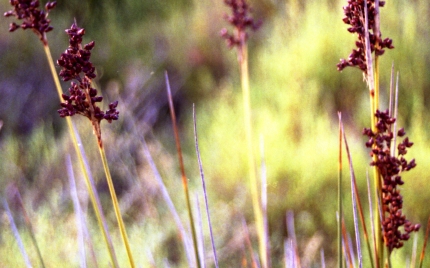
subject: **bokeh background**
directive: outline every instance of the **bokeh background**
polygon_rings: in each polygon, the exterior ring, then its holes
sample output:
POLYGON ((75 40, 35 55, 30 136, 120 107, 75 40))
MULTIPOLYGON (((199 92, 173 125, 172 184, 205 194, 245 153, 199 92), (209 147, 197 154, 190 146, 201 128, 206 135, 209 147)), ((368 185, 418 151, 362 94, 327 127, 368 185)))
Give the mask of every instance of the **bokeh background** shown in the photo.
MULTIPOLYGON (((146 142, 171 197, 185 224, 187 218, 165 89, 164 72, 169 74, 179 121, 182 146, 191 189, 201 202, 202 191, 194 145, 192 107, 195 103, 200 146, 216 243, 221 263, 225 267, 237 267, 245 253, 242 218, 249 224, 252 243, 256 244, 248 182, 239 71, 235 51, 227 48, 219 33, 222 28, 229 27, 223 16, 229 11, 221 0, 173 0, 157 1, 136 0, 60 1, 50 15, 54 29, 47 37, 55 60, 67 48, 68 38, 64 31, 75 21, 87 31, 83 42, 96 41, 91 60, 97 69, 97 83, 105 99, 104 104, 119 99, 120 120, 111 124, 103 123, 102 130, 109 161, 137 262, 145 267, 153 260, 157 266, 186 267, 186 260, 177 230, 143 150, 142 139, 146 142)), ((342 7, 347 1, 333 0, 309 1, 285 0, 251 1, 255 18, 263 20, 263 26, 249 38, 250 76, 255 150, 258 161, 264 159, 267 170, 268 208, 272 260, 275 267, 281 267, 285 237, 289 236, 284 218, 288 211, 294 212, 300 253, 310 263, 319 263, 319 250, 324 249, 328 265, 336 260, 337 162, 338 148, 338 110, 342 113, 362 198, 366 198, 366 176, 370 161, 361 132, 364 127, 370 127, 369 96, 362 74, 358 69, 348 68, 341 73, 335 69, 339 59, 348 57, 356 38, 345 30, 342 7), (309 249, 310 243, 316 249, 314 253, 309 249)), ((33 33, 24 31, 8 32, 8 26, 12 19, 1 17, 0 23, 0 119, 3 125, 0 131, 0 195, 8 197, 10 186, 18 188, 33 221, 42 253, 50 267, 63 263, 78 266, 76 229, 66 170, 66 156, 74 154, 64 120, 58 116, 59 102, 43 51, 42 45, 33 33)), ((416 159, 418 166, 403 177, 404 212, 411 221, 425 224, 430 213, 427 169, 430 165, 429 132, 430 70, 430 2, 423 0, 388 1, 381 11, 382 36, 392 38, 395 49, 386 51, 381 60, 381 107, 386 110, 392 63, 399 74, 399 123, 415 143, 406 156, 416 159)), ((77 117, 73 119, 78 127, 116 240, 120 259, 125 257, 115 225, 115 221, 95 141, 87 121, 77 117)), ((24 264, 3 213, 0 225, 0 267, 18 267, 24 264)), ((90 207, 88 219, 100 264, 108 260, 90 207)), ((411 255, 412 240, 394 256, 400 268, 411 255)), ((15 214, 31 256, 35 255, 17 205, 15 214)), ((346 222, 352 232, 350 196, 345 194, 346 222)), ((85 207, 86 191, 76 166, 80 198, 85 207)), ((10 9, 8 1, 2 0, 0 6, 2 14, 10 9)), ((418 246, 422 245, 425 227, 418 233, 418 246)), ((206 239, 207 262, 211 263, 210 245, 206 239)), ((345 192, 350 192, 349 180, 344 183, 345 192)), ((204 221, 203 227, 207 237, 207 225, 204 221)), ((65 92, 69 85, 62 84, 65 92)))

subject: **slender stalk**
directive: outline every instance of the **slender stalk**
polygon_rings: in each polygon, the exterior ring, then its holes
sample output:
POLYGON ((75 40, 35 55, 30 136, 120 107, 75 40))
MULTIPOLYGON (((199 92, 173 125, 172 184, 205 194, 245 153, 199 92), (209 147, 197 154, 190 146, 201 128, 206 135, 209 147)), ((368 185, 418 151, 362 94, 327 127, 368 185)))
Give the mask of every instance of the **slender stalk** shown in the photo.
POLYGON ((264 150, 264 141, 262 135, 260 138, 261 170, 261 206, 263 219, 264 231, 264 239, 266 243, 266 247, 267 265, 269 267, 271 267, 271 261, 270 256, 271 256, 269 229, 267 210, 267 175, 265 159, 264 150))
POLYGON ((320 251, 321 264, 321 268, 325 268, 326 267, 325 263, 325 259, 324 250, 322 247, 320 251))
POLYGON ((420 255, 420 259, 419 268, 422 268, 423 266, 424 259, 427 243, 429 237, 430 231, 430 218, 429 216, 428 221, 426 231, 424 239, 424 242, 422 250, 420 255))
POLYGON ((16 189, 16 195, 25 221, 25 224, 29 232, 31 240, 33 244, 36 249, 37 255, 39 259, 41 267, 46 267, 41 253, 40 248, 38 245, 35 235, 31 222, 29 215, 28 215, 24 205, 20 194, 17 188, 16 189))
POLYGON ((3 206, 7 215, 9 219, 9 223, 11 227, 12 231, 14 235, 19 248, 26 265, 26 267, 30 268, 33 267, 31 264, 30 260, 26 251, 20 235, 17 227, 14 220, 13 216, 11 212, 7 201, 6 198, 2 198, 3 200, 3 206))
POLYGON ((71 160, 70 155, 67 155, 66 160, 66 165, 69 183, 70 189, 70 194, 73 204, 76 220, 77 233, 78 247, 80 255, 80 268, 86 268, 87 266, 86 261, 86 257, 84 239, 84 228, 85 223, 84 219, 80 205, 78 196, 77 191, 73 169, 71 160))
POLYGON ((195 202, 197 216, 196 217, 197 224, 196 225, 196 232, 199 236, 197 241, 200 243, 198 243, 199 253, 200 253, 199 258, 201 262, 201 264, 200 264, 202 268, 206 268, 205 253, 203 228, 202 225, 202 217, 200 207, 199 197, 197 193, 195 195, 195 202))
POLYGON ((287 227, 288 235, 291 239, 292 244, 292 248, 294 259, 294 263, 293 267, 301 267, 301 263, 299 254, 298 252, 297 239, 295 231, 294 217, 294 213, 292 211, 288 211, 286 215, 286 225, 287 227))
POLYGON ((245 38, 243 35, 241 47, 238 51, 239 55, 239 59, 241 83, 243 98, 244 120, 247 148, 248 166, 248 170, 250 181, 251 195, 256 226, 259 244, 259 250, 262 266, 263 267, 268 267, 267 245, 264 235, 264 230, 263 215, 258 192, 258 188, 256 174, 256 169, 255 160, 252 143, 251 109, 248 63, 248 57, 247 46, 245 42, 245 38))
MULTIPOLYGON (((79 162, 82 170, 89 193, 91 202, 93 206, 99 226, 101 230, 106 244, 108 248, 109 254, 113 267, 119 267, 119 266, 109 232, 107 228, 107 224, 101 207, 100 201, 96 192, 95 187, 91 181, 89 177, 88 171, 85 165, 81 150, 78 142, 73 123, 70 117, 66 117, 68 127, 77 156, 79 162)), ((56 88, 60 100, 62 100, 62 89, 55 68, 49 46, 46 44, 44 44, 44 49, 56 88)))
POLYGON ((350 247, 348 241, 348 237, 345 224, 344 218, 342 217, 340 221, 341 221, 342 227, 342 231, 343 243, 345 255, 346 263, 348 266, 349 267, 353 267, 353 260, 351 254, 350 247))
MULTIPOLYGON (((379 61, 377 55, 375 55, 375 67, 373 68, 372 54, 371 54, 369 33, 368 24, 368 16, 367 1, 364 1, 365 29, 366 60, 367 62, 367 80, 369 88, 370 97, 371 119, 371 127, 373 132, 376 132, 376 120, 375 115, 379 105, 379 61)), ((377 257, 379 258, 374 261, 381 263, 380 264, 382 267, 383 253, 382 240, 381 217, 375 217, 376 237, 376 245, 377 257)), ((380 176, 378 168, 375 165, 373 168, 374 179, 374 183, 376 191, 375 197, 382 205, 381 198, 381 192, 382 184, 381 186, 380 176)), ((377 156, 375 153, 373 156, 373 161, 377 161, 377 156)), ((375 206, 375 214, 378 215, 379 211, 375 206)), ((375 19, 375 21, 379 22, 379 19, 375 19)))
POLYGON ((373 268, 374 266, 371 247, 370 244, 369 237, 364 217, 364 214, 360 198, 358 193, 358 189, 352 164, 351 154, 350 153, 348 144, 344 130, 343 125, 343 124, 340 117, 340 126, 344 141, 349 164, 350 165, 351 179, 352 184, 355 195, 353 202, 355 201, 357 205, 361 224, 363 229, 363 233, 366 243, 370 260, 371 266, 373 268))
POLYGON ((127 235, 124 223, 122 218, 120 209, 118 201, 113 184, 113 183, 106 156, 103 144, 99 144, 99 150, 106 177, 113 204, 114 209, 123 242, 126 249, 127 255, 129 260, 130 266, 134 268, 135 266, 134 260, 132 254, 131 249, 127 235))
MULTIPOLYGON (((342 134, 343 130, 341 124, 341 114, 342 113, 338 112, 339 122, 339 148, 338 169, 338 209, 339 217, 342 217, 343 213, 342 208, 342 138, 342 134)), ((341 221, 338 221, 338 231, 337 235, 338 243, 338 268, 342 268, 342 261, 343 257, 342 252, 342 228, 341 221)))
POLYGON ((196 230, 194 223, 190 198, 188 186, 188 181, 186 176, 185 171, 182 155, 181 145, 180 144, 179 135, 176 123, 176 118, 170 87, 170 85, 167 72, 166 71, 165 76, 168 99, 170 111, 173 127, 176 145, 179 162, 181 173, 183 187, 185 194, 187 207, 188 209, 188 214, 191 228, 194 247, 195 253, 196 265, 200 268, 199 254, 197 241, 196 230))
POLYGON ((413 247, 411 257, 411 267, 416 267, 416 263, 417 249, 418 234, 416 233, 414 234, 413 247))
MULTIPOLYGON (((375 229, 374 223, 375 223, 373 214, 374 216, 373 209, 372 200, 371 195, 372 197, 368 171, 366 174, 367 189, 369 206, 369 210, 371 227, 372 237, 373 237, 374 255, 375 259, 378 259, 377 252, 375 229)), ((379 262, 375 262, 376 268, 379 268, 379 262)), ((374 262, 372 259, 372 266, 374 262)))
POLYGON ((251 267, 254 268, 260 267, 260 266, 256 257, 256 255, 254 252, 250 238, 248 225, 247 224, 245 218, 242 217, 242 229, 245 233, 245 241, 251 256, 251 267))
MULTIPOLYGON (((343 135, 349 165, 351 181, 351 191, 353 210, 354 227, 355 231, 356 241, 357 252, 359 265, 360 268, 362 267, 362 255, 360 237, 358 225, 357 206, 360 213, 360 218, 364 227, 363 229, 365 229, 364 219, 362 211, 361 204, 359 197, 356 183, 355 174, 352 162, 352 160, 347 141, 344 131, 342 122, 340 117, 340 122, 341 132, 343 135)), ((368 244, 369 254, 370 252, 370 245, 367 239, 368 244)), ((367 238, 367 234, 364 236, 367 238)), ((373 262, 371 266, 373 267, 373 262)), ((371 254, 370 255, 371 258, 371 254)))
POLYGON ((195 110, 195 106, 193 103, 193 113, 194 129, 195 145, 198 162, 201 177, 202 183, 203 192, 205 203, 205 205, 207 216, 211 241, 212 249, 213 250, 215 267, 217 268, 219 267, 218 263, 218 259, 215 246, 213 233, 210 215, 206 188, 204 172, 203 171, 203 167, 200 154, 198 143, 197 127, 195 110))
MULTIPOLYGON (((159 186, 161 194, 165 201, 169 210, 172 214, 174 220, 180 233, 180 237, 181 237, 184 245, 184 249, 186 253, 188 264, 191 268, 192 264, 192 257, 191 248, 188 235, 186 232, 181 220, 175 207, 164 183, 151 155, 147 144, 143 136, 140 136, 144 154, 149 164, 149 165, 153 172, 156 180, 159 186)), ((136 135, 138 130, 135 129, 136 135)))

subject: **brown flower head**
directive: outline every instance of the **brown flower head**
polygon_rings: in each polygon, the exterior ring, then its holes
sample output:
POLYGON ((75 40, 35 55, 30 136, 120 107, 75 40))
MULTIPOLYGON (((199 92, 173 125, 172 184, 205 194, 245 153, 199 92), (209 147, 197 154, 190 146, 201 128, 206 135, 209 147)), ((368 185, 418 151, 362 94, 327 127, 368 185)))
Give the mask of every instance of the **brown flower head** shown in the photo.
MULTIPOLYGON (((400 175, 402 172, 410 170, 416 166, 415 158, 408 162, 404 157, 408 149, 414 144, 406 137, 397 145, 397 157, 390 154, 390 149, 394 136, 391 130, 391 125, 397 120, 389 116, 389 111, 381 112, 378 110, 375 115, 378 120, 375 133, 370 129, 364 129, 363 134, 369 137, 365 147, 372 148, 371 153, 372 157, 376 155, 376 159, 370 163, 377 167, 382 179, 382 201, 384 217, 382 222, 384 239, 387 246, 390 252, 395 248, 399 248, 403 246, 403 241, 407 241, 410 237, 410 233, 418 231, 421 225, 417 224, 413 224, 402 214, 403 200, 398 186, 405 184, 400 175), (403 226, 403 232, 400 231, 403 226)), ((403 128, 397 132, 397 137, 404 137, 406 133, 403 128)))
MULTIPOLYGON (((349 66, 357 67, 367 74, 367 66, 365 52, 366 48, 365 39, 365 1, 361 0, 348 0, 348 5, 343 7, 345 16, 343 19, 344 23, 351 26, 347 29, 350 33, 356 33, 358 38, 355 44, 357 49, 353 49, 351 53, 347 59, 341 59, 336 68, 340 71, 349 66)), ((367 7, 368 21, 367 27, 369 31, 370 49, 371 53, 374 53, 379 56, 385 53, 384 48, 393 49, 392 40, 388 38, 382 40, 380 33, 377 29, 379 29, 379 25, 376 25, 377 21, 375 19, 377 10, 375 7, 375 0, 366 0, 367 7)), ((379 7, 383 7, 385 5, 385 1, 379 1, 379 7)))
POLYGON ((61 56, 56 63, 63 68, 59 74, 64 81, 68 81, 72 80, 69 90, 70 95, 62 94, 64 100, 61 104, 62 108, 58 110, 61 117, 72 116, 76 114, 80 114, 90 119, 93 125, 96 134, 101 142, 101 133, 99 125, 101 120, 105 119, 110 123, 114 120, 118 119, 120 113, 116 109, 118 102, 116 101, 110 104, 108 110, 104 112, 97 106, 97 102, 101 102, 104 98, 97 95, 97 90, 91 86, 91 80, 96 77, 94 65, 90 62, 91 52, 95 45, 94 41, 82 46, 82 39, 85 33, 84 29, 78 27, 75 22, 66 32, 69 36, 69 46, 65 52, 61 54, 61 56))
POLYGON ((10 4, 12 5, 14 9, 6 12, 4 14, 5 17, 9 17, 13 16, 22 21, 20 25, 13 22, 10 24, 9 31, 12 32, 19 28, 26 29, 31 29, 38 35, 40 39, 45 45, 47 44, 46 33, 52 30, 54 28, 48 24, 50 24, 50 19, 47 18, 49 13, 56 5, 56 1, 48 2, 45 6, 45 10, 40 10, 39 7, 40 4, 38 0, 9 0, 10 4))
POLYGON ((224 0, 225 4, 230 7, 232 11, 232 15, 225 15, 225 19, 235 28, 235 32, 233 34, 229 33, 227 29, 223 28, 220 33, 221 36, 226 39, 227 45, 230 49, 235 46, 240 47, 242 43, 246 42, 248 37, 247 28, 249 28, 255 31, 261 26, 262 22, 260 21, 256 21, 248 14, 252 12, 252 10, 246 1, 247 0, 224 0))

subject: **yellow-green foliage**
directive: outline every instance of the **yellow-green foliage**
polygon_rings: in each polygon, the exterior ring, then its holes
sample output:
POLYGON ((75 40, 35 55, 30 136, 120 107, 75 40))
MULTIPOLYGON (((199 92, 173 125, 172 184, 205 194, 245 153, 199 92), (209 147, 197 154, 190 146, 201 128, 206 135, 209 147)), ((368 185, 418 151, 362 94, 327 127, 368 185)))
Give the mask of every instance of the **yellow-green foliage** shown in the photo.
MULTIPOLYGON (((323 246, 329 264, 335 257, 338 133, 337 110, 342 113, 362 199, 367 210, 365 180, 370 160, 360 131, 370 125, 368 92, 360 71, 346 68, 341 74, 335 69, 339 59, 347 57, 354 46, 354 39, 342 22, 342 7, 347 1, 255 1, 255 15, 266 19, 261 29, 250 37, 250 81, 255 150, 258 167, 260 162, 260 140, 264 142, 268 187, 268 208, 274 264, 281 264, 286 210, 293 210, 296 215, 299 244, 302 250, 309 238, 317 232, 324 236, 323 246)), ((172 70, 172 88, 179 91, 179 120, 184 157, 192 191, 200 193, 201 189, 193 138, 191 103, 196 102, 197 125, 216 243, 222 267, 233 267, 241 261, 243 242, 235 244, 232 238, 242 236, 241 213, 252 227, 252 209, 246 170, 246 156, 239 74, 235 52, 227 50, 217 32, 226 25, 221 16, 227 12, 221 1, 203 1, 193 0, 180 8, 169 10, 157 5, 152 9, 146 5, 148 12, 162 11, 160 17, 144 13, 133 23, 122 25, 114 6, 105 7, 108 12, 98 28, 85 27, 85 20, 94 27, 95 22, 86 15, 78 23, 86 28, 88 38, 96 37, 95 65, 103 75, 100 82, 102 89, 119 83, 119 90, 105 93, 108 97, 132 100, 139 97, 152 108, 161 109, 166 99, 162 82, 164 69, 172 70), (127 92, 134 83, 140 83, 135 92, 127 92)), ((404 176, 405 183, 402 189, 405 214, 414 222, 426 223, 430 194, 427 188, 429 159, 428 107, 430 79, 427 73, 429 67, 429 2, 425 0, 411 1, 388 1, 381 11, 382 36, 393 38, 395 49, 386 51, 381 58, 381 107, 387 107, 391 63, 400 71, 399 125, 404 126, 414 144, 406 157, 416 158, 418 167, 404 176)), ((55 267, 60 263, 75 267, 79 265, 75 223, 65 173, 64 154, 71 151, 67 134, 55 136, 45 123, 53 121, 48 119, 24 138, 11 136, 6 123, 0 133, 0 185, 3 189, 10 181, 18 182, 25 200, 35 200, 35 206, 27 204, 47 267, 55 267)), ((158 268, 169 262, 180 267, 186 267, 186 258, 175 224, 160 195, 152 173, 143 155, 138 135, 132 136, 128 123, 137 124, 137 133, 146 134, 148 129, 141 121, 143 108, 134 114, 123 112, 132 105, 120 101, 120 127, 106 124, 102 125, 109 162, 123 201, 125 218, 132 249, 138 266, 149 267, 151 254, 158 268), (137 203, 128 204, 127 195, 143 196, 137 203), (147 189, 141 193, 135 189, 147 189)), ((163 121, 164 111, 159 112, 159 121, 147 136, 154 159, 183 221, 186 215, 170 120, 163 121)), ((2 215, 0 241, 0 267, 23 267, 23 262, 7 223, 2 215)), ((100 233, 91 219, 89 224, 100 267, 106 267, 108 258, 100 233)), ((103 197, 107 194, 103 185, 104 179, 95 151, 91 149, 89 153, 93 173, 103 197)), ((52 44, 61 44, 66 37, 56 25, 70 26, 52 11, 52 20, 58 34, 52 36, 52 44)), ((403 250, 394 255, 393 267, 403 267, 412 245, 411 240, 403 250)), ((24 243, 36 267, 36 256, 25 228, 21 226, 24 243)), ((115 245, 121 245, 112 212, 107 211, 115 245)), ((350 196, 345 195, 345 217, 348 227, 352 227, 350 196)), ((121 246, 116 246, 120 263, 128 262, 121 246)), ((85 147, 95 149, 92 136, 86 136, 85 147)), ((130 0, 127 5, 138 8, 140 4, 130 0)), ((344 164, 344 178, 349 179, 348 168, 344 164)), ((61 12, 71 18, 75 16, 65 9, 61 12)), ((13 50, 18 50, 27 44, 13 45, 13 50)), ((347 179, 344 191, 349 193, 350 183, 347 179)), ((420 248, 424 232, 420 232, 418 242, 420 248)), ((66 48, 54 46, 58 53, 66 48)), ((8 27, 2 18, 0 27, 8 27)), ((206 253, 211 248, 206 239, 206 253)), ((12 42, 15 36, 4 35, 12 42)), ((54 110, 49 118, 57 117, 54 110)))

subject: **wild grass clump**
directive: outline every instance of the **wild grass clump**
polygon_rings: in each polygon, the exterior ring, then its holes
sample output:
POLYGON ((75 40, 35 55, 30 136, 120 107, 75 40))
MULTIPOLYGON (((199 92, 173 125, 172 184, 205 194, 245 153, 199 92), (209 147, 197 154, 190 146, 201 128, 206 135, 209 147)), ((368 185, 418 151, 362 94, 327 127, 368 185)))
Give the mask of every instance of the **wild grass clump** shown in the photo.
MULTIPOLYGON (((425 90, 415 93, 407 72, 403 78, 405 58, 418 59, 409 49, 410 57, 398 57, 406 41, 391 27, 401 15, 411 25, 415 25, 408 12, 417 6, 424 8, 429 4, 407 2, 400 16, 397 3, 378 1, 288 1, 284 3, 249 2, 244 0, 227 0, 209 4, 201 1, 174 2, 175 10, 165 10, 158 4, 126 0, 115 6, 104 4, 95 9, 91 2, 74 7, 71 3, 49 2, 44 6, 36 0, 11 0, 12 10, 5 13, 8 20, 15 18, 8 28, 14 32, 22 29, 35 32, 35 52, 40 41, 44 49, 46 69, 29 68, 31 60, 21 60, 26 74, 51 71, 52 78, 45 77, 41 80, 53 80, 60 102, 36 105, 46 116, 27 119, 36 126, 28 135, 13 136, 10 124, 20 111, 7 105, 10 117, 0 109, 0 171, 5 178, 0 183, 2 205, 0 243, 0 266, 26 266, 135 267, 283 267, 402 267, 406 264, 425 266, 426 248, 429 226, 423 236, 419 226, 428 216, 420 207, 429 197, 424 183, 428 141, 422 128, 425 116, 417 118, 408 114, 410 99, 421 99, 412 111, 424 110, 425 90), (391 56, 400 70, 396 80, 393 66, 390 79, 385 70, 391 56), (334 67, 340 55, 348 52, 347 43, 356 44, 350 55, 338 63, 339 74, 334 67), (348 30, 355 40, 348 40, 341 22, 342 7, 348 30), (152 18, 120 18, 125 14, 149 15, 154 11, 152 18), (345 184, 344 168, 345 157, 349 167, 350 183, 345 184), (55 32, 62 23, 70 26, 60 34, 55 32), (361 90, 363 77, 369 90, 361 90), (68 23, 58 21, 64 13, 68 23), (222 36, 231 52, 223 47, 222 36)), ((6 97, 19 93, 20 107, 48 98, 46 91, 34 91, 29 97, 17 86, 12 93, 0 79, 6 97)), ((30 45, 14 45, 7 53, 18 53, 30 45)), ((30 75, 23 75, 31 88, 43 87, 32 81, 30 75)), ((426 85, 421 73, 416 85, 426 85)), ((0 105, 4 98, 0 92, 0 105)))

